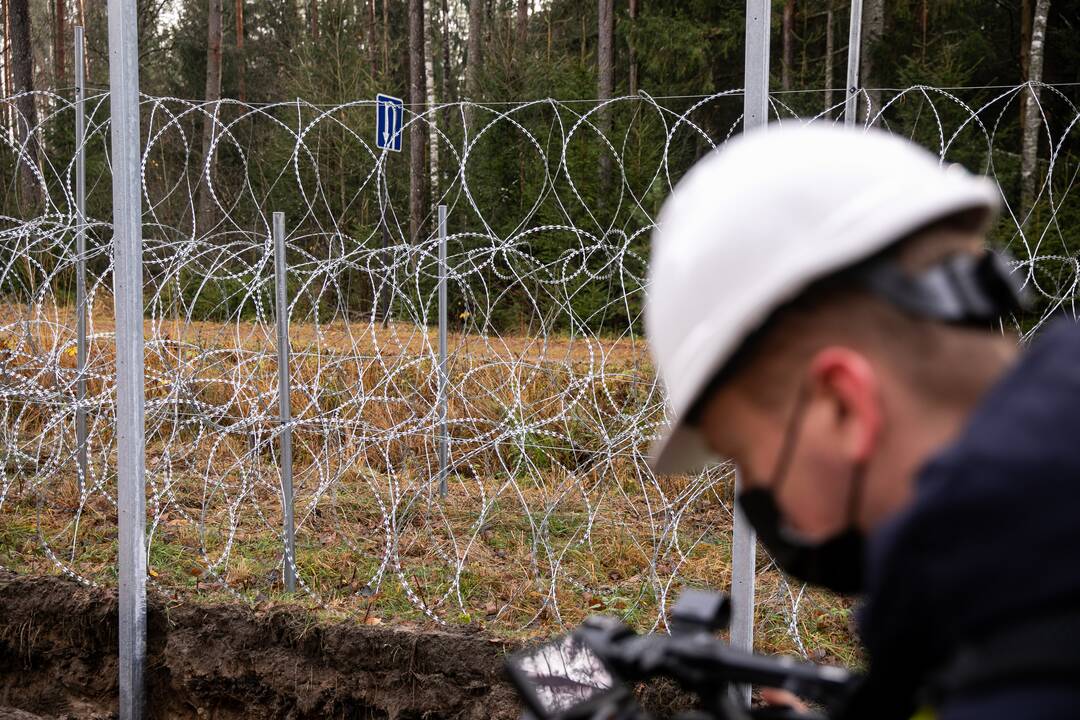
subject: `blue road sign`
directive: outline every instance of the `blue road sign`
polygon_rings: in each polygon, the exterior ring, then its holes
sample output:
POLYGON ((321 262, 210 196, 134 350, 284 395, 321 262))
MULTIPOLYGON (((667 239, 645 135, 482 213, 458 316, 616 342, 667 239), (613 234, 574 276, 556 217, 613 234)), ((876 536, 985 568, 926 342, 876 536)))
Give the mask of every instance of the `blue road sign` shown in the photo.
POLYGON ((402 142, 403 108, 403 101, 398 98, 382 94, 377 94, 376 101, 377 120, 376 125, 376 146, 380 149, 396 151, 400 151, 402 142))

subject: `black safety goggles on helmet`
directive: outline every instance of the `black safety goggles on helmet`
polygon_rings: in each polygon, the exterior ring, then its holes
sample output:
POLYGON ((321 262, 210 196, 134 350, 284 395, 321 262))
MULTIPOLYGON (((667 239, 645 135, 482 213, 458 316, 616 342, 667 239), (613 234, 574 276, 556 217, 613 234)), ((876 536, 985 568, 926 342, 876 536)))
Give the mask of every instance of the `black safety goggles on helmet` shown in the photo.
POLYGON ((903 311, 916 316, 952 324, 983 326, 1003 320, 1030 307, 1031 302, 1020 277, 1010 271, 1008 255, 997 251, 988 251, 980 255, 964 254, 952 255, 926 269, 910 275, 889 259, 873 260, 858 269, 857 273, 869 291, 903 311))
MULTIPOLYGON (((981 254, 959 253, 951 255, 923 270, 910 274, 899 266, 894 258, 887 254, 860 263, 820 282, 830 284, 850 285, 852 279, 873 294, 897 308, 914 316, 947 323, 988 329, 1014 315, 1029 309, 1031 305, 1030 295, 1024 287, 1022 279, 1010 270, 1011 259, 1005 252, 988 250, 981 254)), ((688 424, 697 424, 705 401, 748 361, 770 324, 768 320, 746 338, 739 349, 725 365, 708 383, 686 415, 688 424)), ((789 304, 794 305, 801 301, 797 298, 789 304)))

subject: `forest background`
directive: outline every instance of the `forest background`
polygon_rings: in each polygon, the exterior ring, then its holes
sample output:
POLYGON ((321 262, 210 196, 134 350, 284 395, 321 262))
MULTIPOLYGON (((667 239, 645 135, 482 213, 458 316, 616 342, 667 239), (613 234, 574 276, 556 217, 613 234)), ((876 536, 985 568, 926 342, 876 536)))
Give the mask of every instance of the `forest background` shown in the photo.
MULTIPOLYGON (((663 161, 674 181, 696 158, 737 130, 742 108, 739 94, 703 106, 687 116, 701 131, 676 134, 642 108, 639 92, 657 98, 675 114, 684 113, 704 96, 742 87, 745 4, 739 0, 598 0, 138 0, 141 91, 185 103, 183 139, 159 145, 159 163, 144 168, 157 230, 166 236, 224 239, 238 228, 256 233, 269 206, 298 220, 305 250, 318 257, 343 233, 362 245, 416 244, 435 232, 433 207, 466 185, 484 218, 452 213, 450 229, 504 238, 523 227, 570 222, 600 237, 621 232, 633 250, 647 253, 647 234, 634 231, 650 224, 669 187, 655 170, 663 161), (304 141, 319 150, 305 169, 316 181, 335 230, 330 234, 295 193, 279 192, 261 169, 285 166, 297 147, 250 108, 303 99, 303 104, 266 111, 286 123, 336 105, 335 121, 349 133, 324 126, 304 141), (593 100, 578 106, 581 114, 594 110, 580 139, 537 156, 524 133, 495 117, 511 103, 540 99, 593 100), (371 100, 379 91, 403 97, 413 113, 443 105, 410 125, 404 154, 385 165, 385 184, 369 184, 374 160, 355 140, 375 137, 371 100), (535 202, 551 179, 538 163, 563 159, 579 202, 535 202), (261 203, 242 205, 228 192, 250 187, 261 203), (223 121, 242 144, 216 142, 223 121), (474 124, 467 168, 461 158, 468 123, 474 124), (597 104, 620 95, 632 98, 595 111, 597 104), (406 207, 409 213, 387 217, 387 204, 406 207), (488 106, 489 110, 452 105, 464 100, 488 106), (181 175, 186 192, 172 191, 181 175)), ((948 156, 984 173, 991 167, 1020 223, 1003 223, 994 239, 1008 247, 1056 219, 1055 253, 1074 258, 1080 245, 1080 213, 1052 203, 1043 182, 1052 156, 1059 176, 1071 179, 1077 148, 1074 132, 1054 135, 1076 115, 1070 83, 1080 82, 1080 0, 865 0, 862 35, 860 120, 876 113, 900 89, 920 84, 945 89, 972 109, 1031 79, 1059 86, 1059 97, 1046 97, 1032 114, 1026 106, 1035 93, 1024 88, 950 141, 948 156)), ((36 177, 30 164, 63 166, 75 148, 70 113, 59 123, 56 110, 73 96, 72 26, 86 27, 86 78, 90 94, 108 86, 106 0, 4 0, 2 95, 19 97, 4 106, 7 141, 0 156, 6 182, 0 200, 11 221, 71 211, 56 201, 66 180, 63 171, 36 177)), ((849 4, 840 0, 779 0, 773 3, 772 84, 777 115, 842 115, 849 4)), ((950 100, 937 105, 938 123, 927 122, 926 104, 917 97, 892 104, 873 120, 937 149, 941 127, 956 129, 971 112, 950 100)), ((611 312, 606 286, 586 283, 572 292, 575 312, 599 330, 619 330, 637 322, 640 296, 611 312)), ((224 318, 255 311, 239 288, 252 279, 242 277, 209 293, 197 277, 199 316, 224 318)), ((89 216, 109 222, 107 147, 104 134, 87 148, 91 186, 89 216)), ((522 324, 522 313, 538 310, 510 291, 486 320, 499 328, 522 324)), ((565 236, 536 234, 521 246, 540 263, 554 262, 566 252, 565 236)), ((319 299, 361 314, 373 307, 375 291, 360 284, 355 296, 319 299)), ((540 138, 554 121, 550 107, 538 106, 515 117, 540 138)), ((90 272, 106 273, 107 255, 99 253, 90 272)), ((1060 288, 1062 267, 1044 266, 1060 288)), ((97 104, 97 121, 107 118, 107 102, 97 104)))

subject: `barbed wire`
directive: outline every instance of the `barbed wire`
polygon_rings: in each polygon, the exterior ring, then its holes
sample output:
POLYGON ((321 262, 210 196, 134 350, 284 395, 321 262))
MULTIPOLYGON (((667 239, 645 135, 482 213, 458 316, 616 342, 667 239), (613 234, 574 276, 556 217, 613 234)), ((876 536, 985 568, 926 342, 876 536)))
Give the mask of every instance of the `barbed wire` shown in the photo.
MULTIPOLYGON (((693 160, 728 140, 741 126, 741 90, 700 97, 629 96, 601 102, 543 100, 506 104, 457 102, 404 110, 403 135, 417 125, 438 144, 422 172, 431 186, 422 217, 409 212, 409 169, 404 158, 376 146, 371 100, 328 106, 296 100, 265 104, 142 97, 148 549, 153 583, 169 593, 206 583, 239 599, 279 592, 286 562, 311 601, 369 619, 374 596, 400 596, 404 607, 440 623, 483 616, 518 628, 542 621, 567 623, 601 602, 650 628, 664 627, 670 593, 681 584, 725 584, 728 546, 717 529, 730 525, 731 469, 722 466, 690 478, 657 478, 645 464, 645 450, 664 420, 664 399, 639 332, 650 233, 659 204, 693 160), (292 391, 297 558, 287 557, 282 536, 277 373, 270 213, 286 211, 292 391), (447 277, 452 307, 448 375, 449 495, 439 498, 436 288, 440 267, 431 210, 439 202, 449 206, 447 277)), ((16 522, 29 507, 34 522, 13 562, 35 558, 86 584, 107 581, 115 532, 115 343, 112 312, 107 94, 86 98, 86 144, 77 150, 69 136, 76 108, 66 93, 35 93, 36 127, 18 113, 20 96, 0 100, 0 161, 9 175, 0 222, 0 454, 0 511, 16 522), (87 363, 77 369, 75 268, 87 265, 87 363), (75 151, 85 152, 90 202, 84 223, 75 208, 75 151), (76 424, 80 412, 87 418, 86 472, 79 470, 76 424), (80 229, 88 234, 83 258, 73 240, 80 229), (32 158, 31 134, 46 151, 32 158)), ((864 125, 883 125, 1000 181, 1007 207, 994 238, 1011 249, 1042 310, 1019 327, 1026 338, 1056 311, 1076 312, 1078 244, 1068 201, 1077 172, 1074 142, 1080 114, 1064 87, 1041 86, 1042 179, 1032 206, 1018 208, 1019 144, 1007 127, 1029 85, 1011 87, 898 89, 876 106, 869 92, 860 98, 864 125)), ((805 607, 817 601, 766 566, 760 601, 780 612, 793 650, 807 654, 805 607)), ((771 97, 778 122, 833 121, 844 107, 802 93, 771 97)))

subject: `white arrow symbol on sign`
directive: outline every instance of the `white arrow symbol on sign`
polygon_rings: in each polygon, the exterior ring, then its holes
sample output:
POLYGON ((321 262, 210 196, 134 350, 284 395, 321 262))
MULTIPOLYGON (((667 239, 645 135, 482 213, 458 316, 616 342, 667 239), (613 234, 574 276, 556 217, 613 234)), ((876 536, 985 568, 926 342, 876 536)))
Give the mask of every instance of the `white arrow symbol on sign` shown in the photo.
POLYGON ((391 128, 394 115, 392 105, 388 102, 383 102, 383 114, 384 124, 383 135, 384 147, 389 146, 390 128, 391 128))

